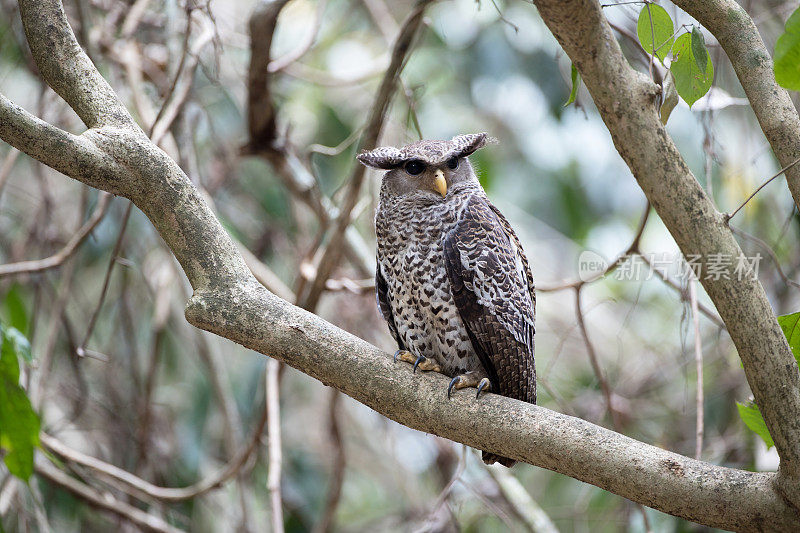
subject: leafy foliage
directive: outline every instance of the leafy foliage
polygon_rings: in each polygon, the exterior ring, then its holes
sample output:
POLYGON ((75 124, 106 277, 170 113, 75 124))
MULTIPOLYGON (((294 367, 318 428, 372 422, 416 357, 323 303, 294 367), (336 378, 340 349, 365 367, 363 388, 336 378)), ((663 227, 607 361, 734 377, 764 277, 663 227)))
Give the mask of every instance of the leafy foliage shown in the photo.
POLYGON ((696 45, 697 40, 691 34, 687 33, 677 37, 673 47, 674 60, 669 68, 675 78, 675 85, 678 93, 687 103, 690 107, 700 98, 707 93, 712 84, 714 75, 714 68, 707 50, 704 44, 696 45), (700 71, 700 66, 704 62, 696 56, 705 54, 705 70, 700 71))
POLYGON ((778 321, 786 337, 792 352, 799 365, 800 363, 800 311, 792 314, 780 316, 778 317, 778 321))
POLYGON ((708 52, 706 48, 705 41, 702 32, 696 26, 692 28, 691 37, 691 50, 697 65, 700 72, 705 72, 709 62, 708 52))
POLYGON ((646 4, 640 12, 637 24, 637 35, 642 46, 648 53, 654 54, 663 62, 668 55, 673 45, 674 25, 672 19, 664 8, 655 4, 646 4))
POLYGON ((662 123, 666 123, 677 101, 670 91, 676 90, 678 95, 691 107, 695 102, 707 93, 711 86, 714 76, 714 68, 702 32, 694 25, 690 33, 684 33, 675 39, 674 23, 664 8, 654 4, 646 4, 640 12, 637 24, 637 36, 642 47, 649 53, 654 54, 664 65, 671 52, 672 60, 669 64, 669 72, 664 84, 665 99, 661 114, 662 123))
POLYGON ((774 69, 776 81, 782 86, 788 89, 795 90, 800 90, 800 7, 788 19, 785 26, 785 32, 777 40, 774 51, 774 69))
MULTIPOLYGON (((737 407, 741 418, 748 428, 762 438, 769 448, 775 445, 768 431, 762 415, 758 407, 753 403, 744 404, 737 402, 737 407)), ((792 314, 777 317, 778 322, 788 342, 793 355, 800 365, 800 311, 792 314)))
POLYGON ((752 402, 745 404, 737 402, 737 406, 740 417, 749 429, 761 437, 769 448, 775 445, 761 413, 757 406, 752 402))
POLYGON ((18 357, 31 361, 30 343, 17 328, 0 326, 0 447, 5 453, 4 462, 12 474, 27 481, 33 473, 33 449, 39 446, 40 421, 31 404, 24 390, 19 384, 20 371, 18 357))
POLYGON ((564 105, 565 107, 575 102, 580 82, 580 75, 573 63, 571 66, 571 82, 572 86, 571 91, 569 97, 567 101, 564 105))

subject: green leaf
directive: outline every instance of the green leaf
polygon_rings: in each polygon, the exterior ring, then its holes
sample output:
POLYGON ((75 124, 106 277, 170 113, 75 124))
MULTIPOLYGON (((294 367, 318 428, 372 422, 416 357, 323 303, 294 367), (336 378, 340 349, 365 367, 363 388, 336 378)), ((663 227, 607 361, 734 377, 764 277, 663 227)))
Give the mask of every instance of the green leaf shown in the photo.
POLYGON ((754 403, 744 404, 737 402, 737 407, 741 418, 748 428, 762 438, 768 447, 769 448, 775 445, 764 421, 763 417, 758 408, 754 403))
POLYGON ((0 323, 0 379, 6 379, 17 384, 19 377, 20 372, 19 367, 18 357, 14 348, 13 342, 10 337, 6 335, 6 329, 0 323))
POLYGON ((648 53, 653 53, 663 62, 669 53, 673 43, 674 27, 672 19, 664 8, 655 4, 646 4, 640 12, 637 24, 637 35, 642 46, 648 53))
POLYGON ((10 351, 12 353, 16 356, 22 356, 28 363, 32 362, 32 357, 30 344, 28 340, 20 331, 13 327, 4 329, 4 336, 1 349, 10 351))
POLYGON ((39 438, 40 422, 25 392, 19 384, 19 367, 18 354, 26 351, 30 357, 30 348, 27 340, 16 328, 5 328, 0 325, 0 449, 5 450, 4 462, 12 474, 26 481, 30 478, 33 471, 33 448, 39 446, 39 438))
POLYGON ((23 389, 15 382, 0 378, 0 447, 6 450, 4 461, 10 473, 26 481, 30 478, 33 472, 33 449, 39 446, 40 421, 23 389))
POLYGON ((800 312, 776 317, 782 330, 786 337, 792 352, 799 365, 800 365, 800 312))
POLYGON ((713 83, 714 69, 708 51, 704 49, 706 56, 706 71, 701 71, 698 66, 699 62, 694 56, 692 45, 692 38, 688 32, 676 38, 673 48, 674 59, 671 64, 670 69, 674 76, 677 92, 687 103, 690 107, 700 98, 707 93, 713 83))
POLYGON ((575 102, 580 82, 580 75, 573 63, 571 66, 571 80, 572 86, 568 101, 563 105, 566 107, 575 102))
POLYGON ((23 289, 21 285, 15 284, 6 293, 2 303, 7 319, 7 325, 15 328, 26 334, 28 327, 28 317, 25 304, 23 298, 23 289))
POLYGON ((773 55, 774 59, 774 70, 776 81, 783 87, 792 90, 800 90, 800 7, 788 19, 785 26, 785 33, 778 38, 773 55))
POLYGON ((709 56, 705 43, 703 34, 698 27, 694 26, 691 35, 691 43, 692 53, 698 67, 699 72, 705 72, 709 56))

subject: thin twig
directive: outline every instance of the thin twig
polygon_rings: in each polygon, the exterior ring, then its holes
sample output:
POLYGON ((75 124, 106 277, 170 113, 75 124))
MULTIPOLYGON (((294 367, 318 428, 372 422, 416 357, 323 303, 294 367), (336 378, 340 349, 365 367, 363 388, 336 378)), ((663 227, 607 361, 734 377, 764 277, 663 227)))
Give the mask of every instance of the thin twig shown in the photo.
POLYGON ((85 357, 84 351, 93 332, 108 289, 111 275, 118 256, 121 249, 127 224, 132 211, 133 204, 129 201, 124 214, 119 232, 106 272, 99 299, 90 319, 83 341, 77 349, 76 352, 79 357, 85 357))
MULTIPOLYGON (((688 297, 684 288, 679 284, 670 278, 663 272, 659 269, 654 267, 647 258, 645 254, 640 254, 640 258, 666 285, 679 293, 684 302, 688 297)), ((726 327, 724 323, 714 311, 698 301, 699 311, 703 314, 716 325, 721 328, 725 329, 726 327)))
POLYGON ((328 431, 333 451, 334 460, 325 506, 319 521, 314 527, 314 533, 322 533, 330 531, 333 525, 333 519, 340 500, 346 465, 346 459, 342 434, 339 425, 339 406, 341 398, 341 394, 338 390, 331 388, 329 392, 328 431))
POLYGON ((44 397, 51 370, 54 352, 62 316, 65 310, 70 294, 74 274, 76 267, 76 261, 67 260, 60 277, 61 282, 56 293, 55 302, 52 307, 52 318, 45 335, 45 345, 37 357, 39 361, 39 375, 34 392, 31 396, 34 407, 39 411, 43 410, 44 397))
POLYGON ((618 431, 622 425, 618 419, 618 414, 613 405, 611 389, 605 377, 601 368, 593 345, 589 337, 583 316, 581 296, 581 287, 574 288, 575 294, 575 309, 578 327, 581 333, 593 371, 599 383, 606 402, 606 408, 611 417, 613 427, 618 431))
POLYGON ((269 62, 267 70, 271 73, 276 73, 281 71, 304 56, 313 46, 319 33, 324 12, 327 4, 327 0, 319 0, 313 25, 307 34, 306 40, 294 50, 284 55, 269 62))
POLYGON ((167 533, 178 533, 183 531, 170 525, 159 517, 152 515, 116 498, 110 492, 102 492, 81 482, 48 463, 38 461, 35 466, 35 472, 44 478, 58 485, 87 502, 92 506, 112 512, 136 525, 149 530, 167 533))
MULTIPOLYGON (((607 410, 611 418, 613 428, 620 433, 622 429, 622 425, 618 417, 619 413, 614 407, 612 399, 613 394, 600 366, 594 347, 589 337, 587 329, 584 320, 581 302, 581 285, 575 289, 575 302, 576 314, 578 326, 584 341, 593 371, 600 384, 606 403, 607 410)), ((640 503, 636 505, 642 516, 647 531, 650 531, 649 519, 647 515, 646 510, 640 503)))
MULTIPOLYGON (((380 136, 391 99, 398 84, 400 73, 406 61, 415 37, 422 22, 425 9, 432 0, 419 0, 403 24, 394 46, 389 67, 387 69, 373 103, 364 133, 358 149, 371 148, 376 145, 380 136)), ((318 264, 317 275, 307 293, 303 298, 301 307, 311 310, 315 309, 327 281, 338 263, 342 250, 342 246, 347 228, 352 223, 351 214, 357 203, 366 172, 364 165, 356 164, 348 182, 348 186, 342 208, 332 228, 329 242, 318 264)))
POLYGON ((694 329, 695 345, 695 358, 697 379, 696 404, 696 439, 695 458, 700 460, 702 454, 704 430, 704 399, 703 376, 703 362, 702 345, 700 331, 698 305, 696 287, 696 279, 691 275, 689 281, 689 291, 694 329))
POLYGON ((650 204, 648 201, 641 217, 636 231, 629 246, 621 253, 601 272, 590 279, 585 280, 581 279, 550 286, 537 286, 537 292, 554 292, 569 289, 580 289, 583 285, 588 284, 601 279, 611 273, 633 254, 638 254, 640 241, 649 219, 650 208, 650 204))
POLYGON ((204 47, 214 39, 214 29, 208 26, 187 51, 184 65, 178 72, 169 95, 154 122, 150 136, 153 142, 158 146, 166 134, 185 103, 193 84, 194 75, 199 64, 198 54, 204 47))
POLYGON ((11 147, 3 162, 2 166, 0 166, 0 195, 2 195, 2 192, 16 160, 21 152, 17 148, 11 147))
POLYGON ((748 198, 731 213, 725 215, 726 222, 731 220, 751 199, 767 185, 782 174, 796 165, 800 161, 800 157, 781 169, 775 174, 762 183, 748 198))
POLYGON ((727 225, 733 233, 753 242, 763 248, 770 257, 775 265, 778 274, 787 285, 800 289, 800 283, 796 282, 788 277, 784 272, 781 266, 778 258, 773 249, 763 240, 729 224, 727 225))
POLYGON ((221 469, 215 473, 189 486, 181 488, 161 487, 150 483, 128 471, 105 462, 68 447, 57 439, 44 433, 40 433, 40 440, 46 448, 71 462, 85 466, 97 472, 101 477, 116 480, 133 489, 134 495, 138 492, 152 498, 167 502, 183 501, 197 497, 219 487, 224 483, 239 473, 257 448, 266 425, 268 416, 265 408, 262 415, 246 445, 221 469))
POLYGON ((104 217, 112 198, 110 194, 102 192, 98 196, 98 203, 89 219, 82 226, 58 252, 46 258, 0 265, 0 277, 14 274, 39 272, 60 266, 67 259, 73 255, 78 248, 104 217))
POLYGON ((266 410, 268 414, 269 427, 268 432, 268 444, 269 462, 267 487, 270 496, 272 533, 282 533, 284 529, 281 488, 281 469, 282 463, 280 421, 279 386, 279 380, 280 362, 274 359, 270 359, 267 364, 266 377, 266 410))
POLYGON ((462 444, 462 452, 456 469, 451 478, 439 494, 431 507, 424 525, 417 531, 427 531, 426 527, 435 521, 435 517, 441 507, 449 497, 455 485, 460 479, 464 472, 466 467, 468 448, 462 444))

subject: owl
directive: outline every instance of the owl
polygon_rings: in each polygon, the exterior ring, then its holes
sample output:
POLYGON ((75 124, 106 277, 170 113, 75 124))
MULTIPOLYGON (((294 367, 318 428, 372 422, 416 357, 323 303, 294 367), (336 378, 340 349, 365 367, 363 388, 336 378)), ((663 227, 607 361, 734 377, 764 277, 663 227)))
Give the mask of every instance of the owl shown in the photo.
MULTIPOLYGON (((532 403, 536 402, 536 379, 534 359, 534 332, 535 300, 533 276, 519 240, 507 220, 489 200, 467 157, 488 143, 487 134, 461 134, 450 140, 423 140, 400 148, 382 147, 360 153, 356 158, 365 166, 384 170, 375 220, 377 243, 376 293, 379 310, 399 348, 394 358, 413 364, 413 370, 438 371, 452 378, 447 390, 448 399, 453 389, 477 387, 477 398, 483 390, 532 403)), ((483 462, 512 466, 515 461, 483 451, 483 462)))

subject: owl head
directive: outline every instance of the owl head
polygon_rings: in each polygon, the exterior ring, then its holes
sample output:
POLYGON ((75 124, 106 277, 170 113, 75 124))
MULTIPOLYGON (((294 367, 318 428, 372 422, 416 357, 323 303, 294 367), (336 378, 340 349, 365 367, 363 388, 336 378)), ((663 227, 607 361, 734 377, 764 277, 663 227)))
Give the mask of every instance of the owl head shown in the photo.
POLYGON ((477 179, 467 157, 492 140, 484 133, 458 135, 450 140, 424 140, 409 144, 401 148, 389 147, 381 147, 360 153, 356 158, 364 165, 373 168, 387 170, 383 177, 381 195, 400 196, 412 195, 441 200, 447 196, 448 191, 457 184, 477 179))

